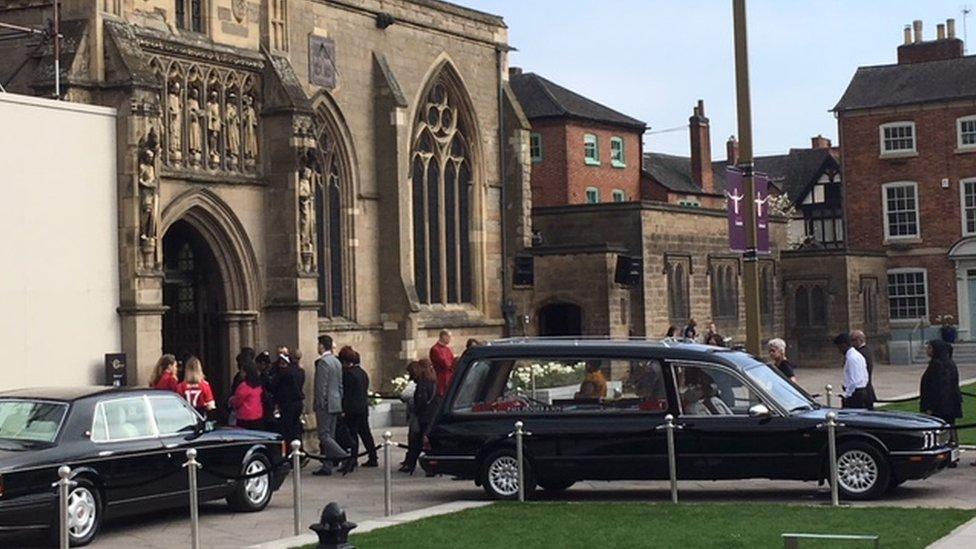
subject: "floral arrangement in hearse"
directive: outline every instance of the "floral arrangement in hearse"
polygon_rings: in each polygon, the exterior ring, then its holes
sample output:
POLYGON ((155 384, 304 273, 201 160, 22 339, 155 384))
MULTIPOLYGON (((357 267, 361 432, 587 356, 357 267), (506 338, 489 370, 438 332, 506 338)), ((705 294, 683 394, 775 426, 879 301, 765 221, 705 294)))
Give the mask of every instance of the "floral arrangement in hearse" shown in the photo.
POLYGON ((958 333, 955 323, 955 319, 953 315, 949 314, 942 315, 938 315, 935 319, 937 323, 941 324, 940 331, 940 336, 942 340, 948 343, 953 343, 956 341, 958 333))

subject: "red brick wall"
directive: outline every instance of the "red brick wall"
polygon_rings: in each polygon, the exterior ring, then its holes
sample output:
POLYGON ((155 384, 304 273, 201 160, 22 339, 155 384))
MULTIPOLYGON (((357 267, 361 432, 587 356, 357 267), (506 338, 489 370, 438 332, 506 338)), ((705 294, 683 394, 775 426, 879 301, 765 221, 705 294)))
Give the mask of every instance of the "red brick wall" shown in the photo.
POLYGON ((586 187, 594 187, 600 189, 601 202, 612 202, 612 190, 617 189, 624 191, 628 201, 640 200, 641 196, 641 133, 633 129, 565 120, 543 121, 532 122, 532 132, 540 135, 542 139, 542 161, 533 163, 531 179, 534 207, 555 206, 586 203, 586 187), (591 166, 584 162, 584 136, 587 132, 596 135, 600 152, 600 166, 591 166), (611 141, 612 137, 621 137, 624 141, 626 167, 621 168, 613 167, 611 160, 611 141))
POLYGON ((930 319, 940 314, 950 313, 957 316, 955 275, 954 266, 945 253, 962 235, 960 193, 960 179, 976 177, 976 152, 956 152, 956 118, 976 114, 976 106, 929 108, 867 115, 844 115, 839 119, 845 188, 845 208, 848 244, 855 250, 886 250, 889 255, 889 268, 911 267, 927 269, 930 319), (884 242, 885 223, 881 191, 883 183, 912 180, 917 183, 921 237, 917 240, 884 242), (879 125, 896 121, 914 121, 916 126, 916 142, 917 156, 897 159, 880 159, 879 125), (949 188, 942 189, 943 177, 949 180, 949 188))

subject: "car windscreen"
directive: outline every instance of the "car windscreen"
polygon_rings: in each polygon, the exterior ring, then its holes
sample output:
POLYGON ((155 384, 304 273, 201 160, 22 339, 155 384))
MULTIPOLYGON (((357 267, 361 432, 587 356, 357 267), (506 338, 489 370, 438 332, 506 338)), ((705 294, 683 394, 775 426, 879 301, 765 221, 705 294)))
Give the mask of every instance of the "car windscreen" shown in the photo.
POLYGON ((746 353, 738 352, 723 353, 722 357, 728 359, 740 366, 746 374, 758 385, 763 389, 786 410, 791 412, 812 409, 818 406, 801 389, 797 387, 770 366, 757 360, 746 353))
POLYGON ((0 439, 12 440, 28 442, 51 443, 55 441, 63 419, 67 411, 67 405, 63 403, 21 399, 0 400, 0 439))

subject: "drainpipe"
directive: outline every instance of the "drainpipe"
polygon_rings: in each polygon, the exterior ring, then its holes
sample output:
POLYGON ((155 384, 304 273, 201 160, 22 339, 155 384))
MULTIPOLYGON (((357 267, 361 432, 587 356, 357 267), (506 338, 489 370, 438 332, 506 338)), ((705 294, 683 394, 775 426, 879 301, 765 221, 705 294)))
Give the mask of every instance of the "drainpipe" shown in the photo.
POLYGON ((516 306, 510 295, 511 278, 507 238, 508 234, 506 159, 506 150, 507 146, 504 119, 504 70, 503 57, 508 49, 499 43, 496 47, 496 64, 498 80, 498 106, 499 177, 500 187, 500 212, 502 271, 502 296, 501 309, 505 323, 504 335, 509 336, 513 334, 514 330, 516 306))

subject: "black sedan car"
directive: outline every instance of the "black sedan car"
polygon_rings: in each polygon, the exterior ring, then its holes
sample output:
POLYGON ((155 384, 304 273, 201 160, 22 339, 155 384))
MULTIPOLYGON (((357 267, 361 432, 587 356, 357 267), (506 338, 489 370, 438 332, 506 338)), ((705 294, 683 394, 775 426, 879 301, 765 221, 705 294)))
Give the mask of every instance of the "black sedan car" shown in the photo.
MULTIPOLYGON (((824 407, 772 368, 745 353, 697 344, 667 342, 523 339, 497 342, 467 351, 429 431, 421 464, 428 473, 472 479, 493 498, 516 498, 518 485, 512 430, 516 419, 524 422, 527 463, 526 489, 564 490, 578 480, 665 479, 669 477, 665 431, 658 428, 671 413, 682 428, 676 432, 677 472, 680 479, 734 479, 759 478, 825 481, 829 471, 824 407)), ((837 409, 841 426, 837 435, 840 492, 846 499, 873 499, 906 480, 922 479, 946 467, 952 458, 946 422, 919 414, 837 409)))
POLYGON ((215 429, 174 393, 166 391, 88 387, 72 388, 29 389, 0 392, 0 530, 45 529, 57 533, 57 496, 52 484, 58 480, 57 468, 67 464, 72 470, 75 484, 69 495, 69 534, 72 545, 85 545, 93 539, 106 518, 188 505, 188 478, 184 467, 186 450, 194 447, 198 452, 200 501, 224 498, 237 511, 261 511, 287 475, 288 468, 282 463, 286 450, 279 434, 228 428, 215 429))

